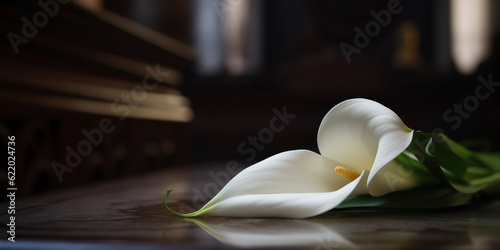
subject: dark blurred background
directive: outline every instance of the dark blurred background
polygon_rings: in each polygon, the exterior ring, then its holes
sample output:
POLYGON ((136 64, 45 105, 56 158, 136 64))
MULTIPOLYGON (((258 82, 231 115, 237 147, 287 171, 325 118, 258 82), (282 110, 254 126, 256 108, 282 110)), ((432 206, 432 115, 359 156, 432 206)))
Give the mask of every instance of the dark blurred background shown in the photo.
MULTIPOLYGON (((0 13, 2 35, 0 78, 0 131, 2 144, 7 145, 7 136, 16 136, 16 185, 23 187, 21 193, 29 194, 176 167, 202 167, 215 162, 223 165, 233 160, 244 166, 285 150, 306 148, 317 151, 316 134, 322 118, 335 104, 348 98, 361 97, 375 100, 394 110, 410 128, 432 132, 443 132, 458 141, 466 141, 477 150, 500 150, 499 119, 500 45, 500 0, 420 0, 345 0, 337 1, 315 0, 190 0, 144 0, 2 1, 0 13), (284 112, 294 116, 278 130, 270 130, 274 117, 284 112)), ((2 182, 7 183, 5 168, 2 182)))

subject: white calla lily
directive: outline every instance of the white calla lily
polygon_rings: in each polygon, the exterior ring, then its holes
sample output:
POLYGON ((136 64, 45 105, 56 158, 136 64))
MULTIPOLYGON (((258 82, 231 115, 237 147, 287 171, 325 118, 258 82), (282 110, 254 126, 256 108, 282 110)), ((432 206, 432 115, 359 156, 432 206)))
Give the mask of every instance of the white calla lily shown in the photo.
POLYGON ((330 110, 321 123, 318 133, 318 144, 321 155, 307 150, 287 151, 268 158, 243 170, 230 181, 217 195, 198 211, 190 214, 176 214, 186 217, 209 215, 244 217, 274 217, 305 218, 321 214, 334 208, 350 196, 364 194, 379 196, 393 191, 409 189, 422 184, 416 175, 399 177, 398 186, 390 182, 390 176, 400 176, 402 166, 393 160, 409 146, 412 140, 413 130, 409 129, 393 111, 374 101, 359 98, 344 101, 330 110))

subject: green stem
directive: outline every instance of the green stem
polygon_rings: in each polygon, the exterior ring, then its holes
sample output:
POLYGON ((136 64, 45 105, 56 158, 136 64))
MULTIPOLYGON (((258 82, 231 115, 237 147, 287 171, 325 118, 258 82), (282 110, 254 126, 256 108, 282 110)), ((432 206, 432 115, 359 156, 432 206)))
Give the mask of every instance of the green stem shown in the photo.
POLYGON ((183 214, 175 211, 169 207, 166 203, 166 199, 168 196, 173 190, 167 190, 164 195, 163 198, 163 203, 166 208, 171 212, 176 215, 180 216, 181 217, 188 218, 195 217, 201 215, 203 211, 202 210, 198 210, 198 211, 186 214, 183 214))
POLYGON ((497 172, 497 173, 481 178, 471 180, 471 184, 474 186, 482 186, 490 184, 495 182, 500 181, 500 172, 497 172))

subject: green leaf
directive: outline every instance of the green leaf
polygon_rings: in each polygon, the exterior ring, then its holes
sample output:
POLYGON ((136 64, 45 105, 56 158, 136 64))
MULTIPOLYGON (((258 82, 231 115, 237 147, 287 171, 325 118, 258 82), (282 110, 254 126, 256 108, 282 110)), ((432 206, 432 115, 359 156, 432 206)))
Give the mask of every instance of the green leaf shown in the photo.
POLYGON ((472 188, 485 190, 488 194, 499 193, 500 191, 497 190, 500 185, 500 154, 494 153, 475 152, 468 149, 462 145, 453 141, 448 138, 443 136, 448 147, 454 153, 459 156, 467 162, 468 166, 464 176, 472 188))
POLYGON ((420 163, 428 169, 428 171, 442 183, 446 185, 450 185, 449 179, 445 174, 434 156, 429 154, 426 150, 427 145, 430 140, 430 136, 427 134, 420 131, 415 131, 412 142, 409 146, 407 150, 415 156, 420 163))
POLYGON ((431 138, 426 148, 426 152, 430 155, 435 157, 439 165, 452 173, 456 176, 462 177, 465 175, 468 165, 467 161, 458 156, 458 155, 441 144, 435 142, 435 140, 431 138))
POLYGON ((378 197, 374 197, 369 195, 361 195, 350 197, 340 204, 336 209, 368 208, 377 208, 410 209, 430 209, 450 207, 463 205, 471 203, 474 199, 474 195, 459 192, 450 187, 436 186, 424 186, 424 187, 403 191, 399 191, 378 197))
POLYGON ((430 134, 419 131, 415 131, 413 141, 407 149, 416 156, 419 161, 437 178, 440 180, 443 185, 450 186, 460 192, 469 194, 477 192, 481 189, 480 187, 472 186, 469 179, 468 181, 465 177, 469 165, 462 155, 468 156, 469 158, 474 156, 474 153, 458 145, 459 144, 454 145, 456 152, 448 149, 448 145, 443 143, 448 141, 444 135, 440 134, 430 134), (441 144, 435 143, 435 141, 444 141, 441 144), (460 154, 455 153, 460 151, 460 154))
POLYGON ((473 155, 475 159, 481 163, 482 163, 482 165, 486 166, 490 169, 497 172, 500 172, 500 154, 496 153, 476 153, 473 155))

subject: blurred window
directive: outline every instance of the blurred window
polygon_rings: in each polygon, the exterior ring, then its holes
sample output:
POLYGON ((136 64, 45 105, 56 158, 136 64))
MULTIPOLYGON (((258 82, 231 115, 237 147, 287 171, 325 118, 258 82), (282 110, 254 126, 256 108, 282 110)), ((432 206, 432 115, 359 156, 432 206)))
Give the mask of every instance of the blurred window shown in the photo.
POLYGON ((196 69, 198 74, 205 75, 215 75, 225 73, 236 76, 252 74, 258 70, 261 59, 261 52, 260 1, 232 0, 193 0, 193 33, 194 43, 197 53, 197 60, 196 69))
POLYGON ((471 74, 481 62, 485 60, 489 53, 491 48, 491 33, 492 29, 491 24, 492 22, 490 9, 492 8, 490 0, 451 0, 451 38, 452 56, 458 71, 464 74, 471 74))

